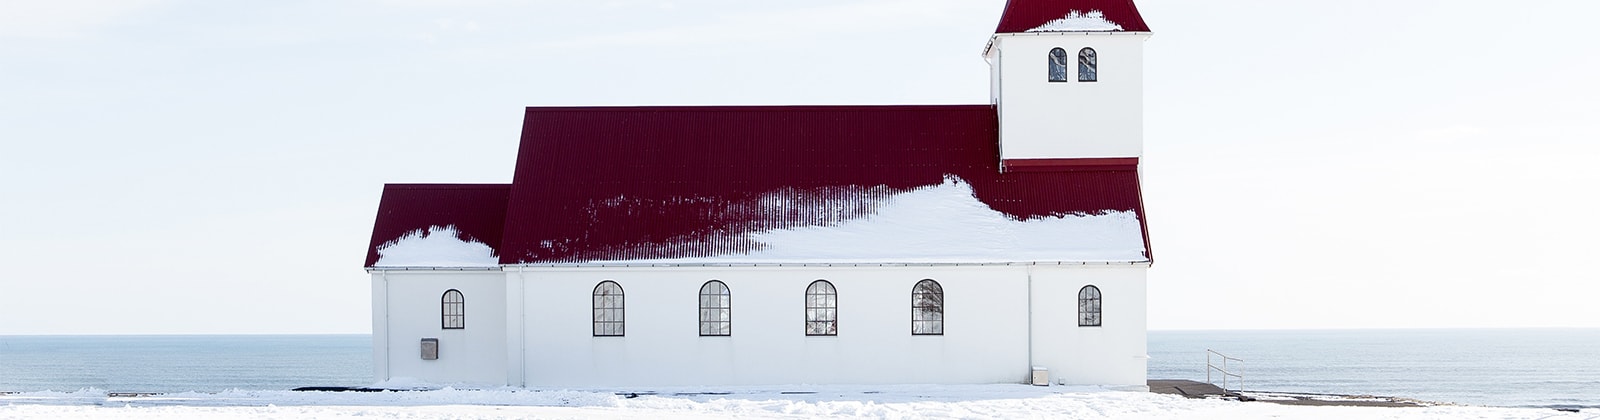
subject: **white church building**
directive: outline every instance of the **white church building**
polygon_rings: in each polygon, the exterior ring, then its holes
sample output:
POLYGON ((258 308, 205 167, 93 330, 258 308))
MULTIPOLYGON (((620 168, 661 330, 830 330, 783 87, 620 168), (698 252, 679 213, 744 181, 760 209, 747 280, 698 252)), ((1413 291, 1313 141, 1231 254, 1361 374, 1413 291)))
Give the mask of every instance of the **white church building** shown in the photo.
POLYGON ((992 69, 992 102, 978 105, 881 106, 530 107, 525 114, 515 172, 510 184, 391 184, 384 187, 365 265, 372 282, 373 355, 376 379, 462 385, 631 389, 646 387, 811 384, 1068 384, 1144 390, 1146 376, 1146 272, 1152 261, 1141 194, 1143 44, 1151 33, 1131 0, 1011 0, 983 54, 992 69))

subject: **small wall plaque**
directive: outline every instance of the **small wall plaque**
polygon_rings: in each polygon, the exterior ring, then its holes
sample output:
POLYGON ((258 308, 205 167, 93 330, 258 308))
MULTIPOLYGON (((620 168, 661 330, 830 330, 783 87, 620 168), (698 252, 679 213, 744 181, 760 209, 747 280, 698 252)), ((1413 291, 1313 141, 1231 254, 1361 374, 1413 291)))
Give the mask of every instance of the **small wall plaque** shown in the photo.
POLYGON ((439 352, 439 340, 436 338, 423 338, 421 341, 421 358, 424 360, 437 360, 439 352))

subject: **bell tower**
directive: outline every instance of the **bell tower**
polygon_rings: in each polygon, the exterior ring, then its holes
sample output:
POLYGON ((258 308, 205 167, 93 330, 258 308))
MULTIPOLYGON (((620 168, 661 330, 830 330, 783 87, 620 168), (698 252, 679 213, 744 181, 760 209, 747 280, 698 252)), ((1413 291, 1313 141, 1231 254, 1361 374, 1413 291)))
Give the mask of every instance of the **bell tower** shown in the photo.
POLYGON ((1088 166, 1136 166, 1142 154, 1143 116, 1143 43, 1152 35, 1132 0, 1009 0, 999 26, 983 53, 991 68, 991 101, 998 107, 1001 168, 1003 172, 1050 170, 1088 166))

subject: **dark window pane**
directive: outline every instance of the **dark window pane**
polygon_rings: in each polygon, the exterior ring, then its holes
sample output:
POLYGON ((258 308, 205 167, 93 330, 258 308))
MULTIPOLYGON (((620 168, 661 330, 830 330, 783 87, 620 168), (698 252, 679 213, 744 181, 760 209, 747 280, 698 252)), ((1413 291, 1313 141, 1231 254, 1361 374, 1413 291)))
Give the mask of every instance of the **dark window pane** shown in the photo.
POLYGON ((1067 53, 1064 49, 1056 48, 1050 51, 1048 62, 1049 82, 1064 82, 1068 81, 1067 75, 1068 63, 1068 58, 1067 53))
POLYGON ((1096 51, 1090 48, 1083 48, 1079 54, 1079 81, 1084 82, 1093 82, 1097 81, 1097 55, 1096 51))
POLYGON ((617 283, 608 280, 602 282, 595 287, 592 300, 593 304, 593 321, 594 325, 593 332, 594 336, 622 336, 625 328, 625 311, 623 290, 617 283))
POLYGON ((1078 302, 1079 326, 1101 326, 1101 295, 1100 291, 1097 287, 1090 285, 1080 289, 1078 302))
POLYGON ((461 292, 454 289, 449 289, 441 297, 441 327, 444 329, 460 329, 464 328, 464 298, 461 292))
POLYGON ((700 311, 699 316, 700 328, 700 334, 704 336, 721 336, 730 335, 731 329, 729 322, 731 318, 731 301, 729 289, 723 282, 713 280, 704 284, 700 290, 700 311))

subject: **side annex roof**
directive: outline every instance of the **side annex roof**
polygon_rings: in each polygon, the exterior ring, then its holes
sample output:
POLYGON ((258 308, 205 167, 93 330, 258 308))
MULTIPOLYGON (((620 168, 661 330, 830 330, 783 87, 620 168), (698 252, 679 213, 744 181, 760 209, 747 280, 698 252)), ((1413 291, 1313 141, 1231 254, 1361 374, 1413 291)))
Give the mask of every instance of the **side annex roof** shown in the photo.
POLYGON ((510 184, 386 184, 382 194, 364 267, 374 267, 380 259, 379 249, 413 232, 426 231, 434 227, 453 227, 460 240, 480 242, 492 247, 498 247, 501 241, 510 184))

